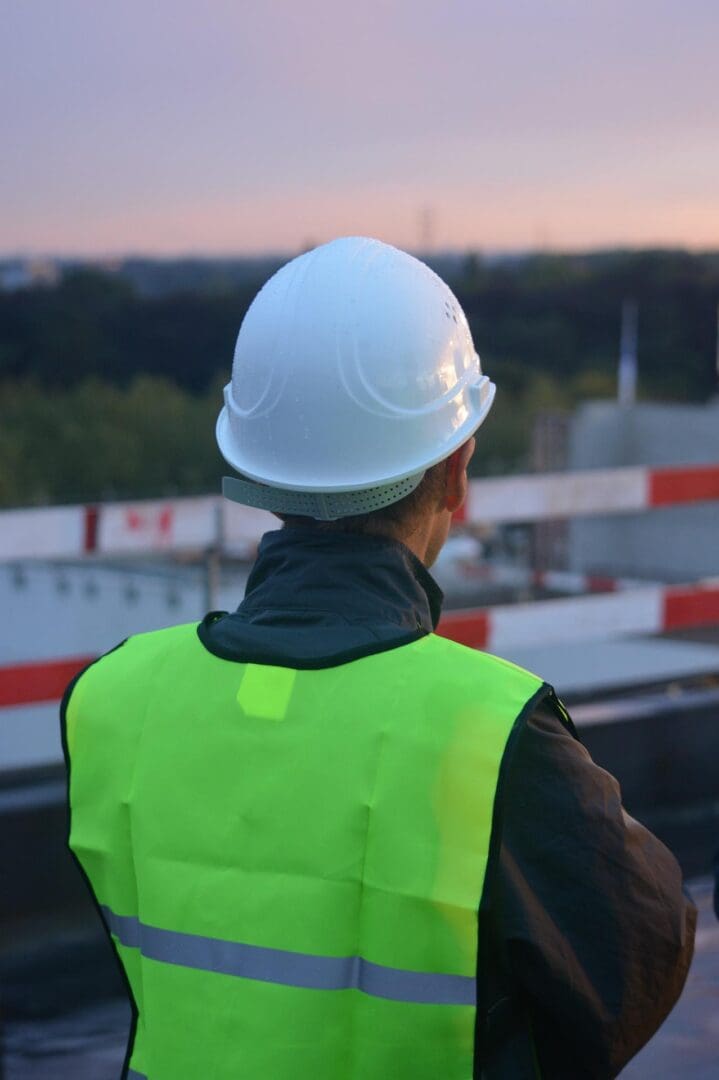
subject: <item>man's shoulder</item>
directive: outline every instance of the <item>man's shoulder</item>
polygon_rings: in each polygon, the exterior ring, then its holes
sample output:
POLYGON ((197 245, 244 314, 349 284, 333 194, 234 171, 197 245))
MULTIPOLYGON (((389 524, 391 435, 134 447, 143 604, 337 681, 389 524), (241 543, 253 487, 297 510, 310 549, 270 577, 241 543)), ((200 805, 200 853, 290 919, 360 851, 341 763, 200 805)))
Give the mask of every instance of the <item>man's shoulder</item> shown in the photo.
POLYGON ((180 648, 182 644, 196 639, 197 623, 185 623, 157 630, 139 633, 129 637, 98 657, 77 674, 67 688, 63 700, 63 707, 66 708, 71 695, 77 700, 82 689, 82 697, 93 686, 110 687, 114 684, 127 684, 128 680, 137 678, 142 671, 153 669, 164 656, 180 648))
POLYGON ((465 672, 471 678, 475 678, 479 674, 489 677, 494 677, 503 682, 521 683, 530 691, 537 692, 544 688, 550 693, 551 688, 540 676, 508 660, 490 653, 461 644, 440 634, 431 634, 426 640, 431 643, 431 647, 442 660, 451 663, 457 672, 465 672))
POLYGON ((111 726, 116 710, 121 707, 127 728, 131 727, 129 717, 143 717, 146 695, 156 673, 164 666, 166 657, 176 655, 182 663, 181 651, 196 637, 197 623, 188 623, 131 636, 100 656, 75 675, 65 691, 60 706, 61 733, 66 760, 74 747, 76 730, 89 724, 99 731, 111 726))

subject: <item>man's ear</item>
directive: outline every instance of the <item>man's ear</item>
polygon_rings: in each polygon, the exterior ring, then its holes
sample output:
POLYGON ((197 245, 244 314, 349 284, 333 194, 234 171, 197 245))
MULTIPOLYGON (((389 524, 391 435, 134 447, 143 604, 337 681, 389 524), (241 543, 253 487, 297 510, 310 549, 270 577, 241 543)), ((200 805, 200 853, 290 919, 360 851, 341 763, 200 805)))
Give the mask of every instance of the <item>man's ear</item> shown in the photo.
POLYGON ((445 497, 445 509, 454 514, 463 504, 467 496, 468 486, 467 468, 475 449, 476 439, 472 437, 448 457, 447 462, 445 497))

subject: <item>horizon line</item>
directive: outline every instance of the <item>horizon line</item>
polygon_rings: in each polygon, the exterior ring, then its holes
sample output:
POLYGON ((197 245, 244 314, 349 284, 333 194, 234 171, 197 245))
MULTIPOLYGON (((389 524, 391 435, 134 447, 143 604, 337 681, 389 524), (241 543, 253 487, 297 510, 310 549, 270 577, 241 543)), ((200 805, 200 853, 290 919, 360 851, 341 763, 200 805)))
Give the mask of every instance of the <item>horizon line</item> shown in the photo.
MULTIPOLYGON (((568 247, 551 247, 544 245, 520 247, 481 247, 477 245, 437 247, 428 250, 414 245, 402 249, 418 258, 427 259, 457 256, 475 256, 493 259, 542 256, 557 257, 576 257, 613 254, 648 253, 682 253, 701 257, 719 256, 719 246, 700 247, 689 244, 648 244, 612 243, 607 245, 568 247)), ((129 250, 103 253, 43 251, 0 251, 0 262, 45 260, 60 262, 117 263, 136 261, 168 262, 173 261, 230 261, 287 260, 314 249, 321 244, 296 248, 270 248, 260 251, 215 252, 204 250, 182 250, 167 252, 129 250)))

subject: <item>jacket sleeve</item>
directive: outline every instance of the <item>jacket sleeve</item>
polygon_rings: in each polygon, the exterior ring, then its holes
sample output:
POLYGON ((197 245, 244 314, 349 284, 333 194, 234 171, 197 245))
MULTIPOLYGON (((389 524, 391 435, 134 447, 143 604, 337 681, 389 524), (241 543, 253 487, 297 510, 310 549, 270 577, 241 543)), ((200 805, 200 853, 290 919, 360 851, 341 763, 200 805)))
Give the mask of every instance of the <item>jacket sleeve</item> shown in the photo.
POLYGON ((503 825, 488 913, 509 997, 529 1016, 542 1076, 551 1078, 614 1077, 660 1026, 682 992, 693 951, 696 909, 684 893, 680 868, 667 847, 623 810, 618 781, 597 765, 560 719, 560 706, 553 693, 534 709, 514 743, 502 782, 503 825))

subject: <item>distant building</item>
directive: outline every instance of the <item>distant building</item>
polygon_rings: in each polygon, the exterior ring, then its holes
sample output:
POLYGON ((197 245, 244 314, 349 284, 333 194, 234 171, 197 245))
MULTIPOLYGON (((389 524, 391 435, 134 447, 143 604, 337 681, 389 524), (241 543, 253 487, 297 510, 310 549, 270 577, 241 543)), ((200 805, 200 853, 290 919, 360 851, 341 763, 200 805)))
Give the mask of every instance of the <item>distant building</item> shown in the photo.
MULTIPOLYGON (((569 568, 574 571, 678 582, 719 575, 719 502, 653 510, 646 513, 577 518, 569 524, 569 568)), ((572 470, 640 465, 659 467, 719 463, 719 398, 705 405, 639 404, 624 408, 613 402, 593 402, 579 408, 571 420, 569 436, 568 467, 572 470)))

